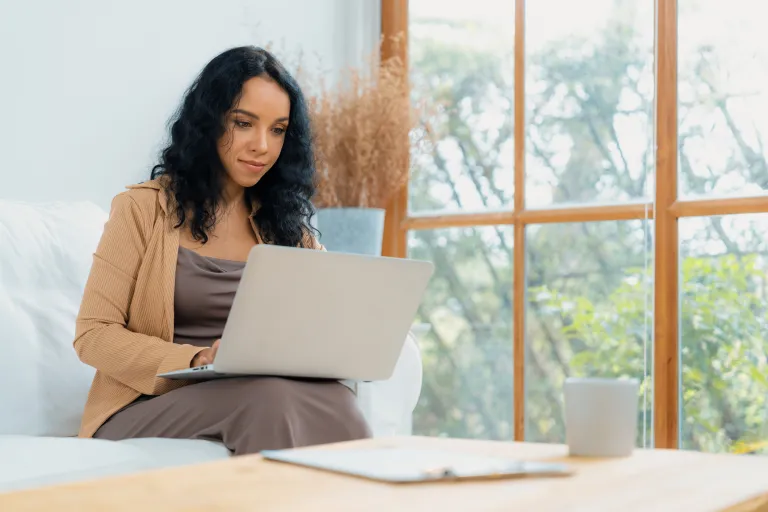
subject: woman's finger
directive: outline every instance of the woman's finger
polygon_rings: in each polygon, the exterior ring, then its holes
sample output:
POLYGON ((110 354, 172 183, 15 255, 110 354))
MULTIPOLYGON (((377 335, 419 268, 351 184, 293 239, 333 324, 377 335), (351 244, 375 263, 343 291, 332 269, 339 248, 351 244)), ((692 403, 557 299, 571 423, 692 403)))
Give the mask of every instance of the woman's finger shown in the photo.
POLYGON ((205 365, 212 364, 213 360, 208 350, 207 350, 202 353, 200 358, 201 360, 201 365, 205 365))

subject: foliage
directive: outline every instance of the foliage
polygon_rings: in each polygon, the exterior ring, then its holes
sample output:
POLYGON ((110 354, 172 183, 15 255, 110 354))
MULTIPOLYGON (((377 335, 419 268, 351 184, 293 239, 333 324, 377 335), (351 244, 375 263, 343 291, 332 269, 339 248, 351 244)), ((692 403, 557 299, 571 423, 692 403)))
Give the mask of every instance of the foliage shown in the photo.
MULTIPOLYGON (((768 309, 755 285, 765 281, 764 271, 757 267, 757 256, 725 255, 717 258, 686 258, 682 265, 682 369, 684 417, 683 436, 689 447, 712 451, 757 440, 768 433, 765 427, 768 363, 764 356, 768 349, 764 334, 768 328, 768 309)), ((627 278, 603 300, 594 301, 582 296, 571 297, 542 288, 532 291, 544 310, 551 312, 557 317, 564 311, 573 311, 566 326, 561 327, 561 335, 572 352, 568 354, 570 376, 637 377, 643 384, 638 422, 638 444, 643 445, 643 432, 650 436, 650 402, 644 394, 652 389, 651 370, 643 365, 651 359, 646 333, 637 327, 643 326, 648 306, 643 285, 644 269, 627 269, 627 278)), ((550 439, 563 439, 563 424, 559 421, 556 432, 550 432, 550 439)))

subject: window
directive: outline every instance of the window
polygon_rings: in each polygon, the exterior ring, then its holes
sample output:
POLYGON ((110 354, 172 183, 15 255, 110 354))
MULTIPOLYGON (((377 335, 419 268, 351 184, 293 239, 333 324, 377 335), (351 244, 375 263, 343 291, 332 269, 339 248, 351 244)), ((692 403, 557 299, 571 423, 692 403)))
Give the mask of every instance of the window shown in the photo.
POLYGON ((422 354, 424 375, 421 398, 414 415, 414 431, 423 435, 499 439, 511 439, 513 434, 512 412, 513 374, 512 333, 512 230, 507 226, 495 227, 457 228, 412 231, 409 238, 409 257, 434 261, 435 273, 421 306, 415 328, 422 354))
POLYGON ((414 99, 428 99, 434 108, 429 120, 434 151, 414 159, 408 191, 388 209, 387 254, 433 260, 437 270, 414 326, 424 358, 424 388, 413 419, 416 434, 563 442, 562 382, 568 376, 634 377, 640 380, 638 446, 677 447, 708 451, 757 452, 768 446, 768 310, 768 245, 768 152, 763 140, 768 132, 768 94, 755 84, 765 83, 768 56, 761 41, 758 0, 593 0, 587 4, 568 0, 455 1, 397 0, 381 2, 384 36, 406 31, 414 99))
MULTIPOLYGON (((461 212, 511 210, 514 192, 514 112, 511 98, 513 93, 514 4, 483 0, 475 3, 432 0, 412 0, 410 6, 409 44, 413 95, 417 101, 428 99, 432 113, 429 120, 432 152, 413 162, 409 194, 409 210, 415 215, 440 211, 461 212)), ((413 230, 408 236, 408 256, 433 260, 436 271, 419 315, 417 327, 424 365, 424 386, 414 417, 414 431, 420 434, 495 439, 513 439, 512 267, 514 231, 508 226, 499 226, 413 230)))
POLYGON ((596 203, 622 203, 648 199, 652 196, 653 158, 653 109, 654 95, 653 72, 653 2, 646 0, 591 0, 585 3, 562 0, 535 0, 527 3, 525 21, 526 75, 526 207, 540 207, 555 204, 596 203))
POLYGON ((757 0, 740 0, 733 2, 714 0, 679 0, 679 160, 680 195, 688 197, 759 194, 768 189, 768 148, 764 143, 768 133, 768 53, 764 35, 764 20, 758 15, 765 5, 757 0))
POLYGON ((525 440, 539 442, 565 442, 563 398, 562 391, 565 378, 596 376, 615 378, 634 377, 641 383, 638 424, 638 446, 649 446, 651 430, 650 374, 652 353, 652 282, 652 239, 649 221, 632 220, 534 225, 526 228, 526 283, 525 440))
POLYGON ((472 2, 447 2, 440 0, 411 0, 410 6, 409 40, 412 86, 416 100, 428 99, 434 112, 430 119, 431 144, 436 150, 414 163, 409 192, 409 208, 414 213, 441 210, 471 211, 509 208, 513 197, 514 113, 511 99, 513 94, 514 3, 483 0, 472 2))
POLYGON ((681 308, 682 404, 683 408, 681 448, 710 451, 761 451, 763 441, 768 440, 768 314, 768 216, 764 214, 685 218, 680 221, 681 253, 681 308))

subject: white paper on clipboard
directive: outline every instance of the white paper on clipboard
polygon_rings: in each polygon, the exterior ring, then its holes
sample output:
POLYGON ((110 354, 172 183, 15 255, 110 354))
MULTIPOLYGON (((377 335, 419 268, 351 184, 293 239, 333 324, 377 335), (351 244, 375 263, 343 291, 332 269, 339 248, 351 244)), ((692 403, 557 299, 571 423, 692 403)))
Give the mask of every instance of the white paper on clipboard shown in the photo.
POLYGON ((558 463, 528 461, 455 451, 404 448, 398 447, 383 447, 381 448, 359 448, 320 450, 297 449, 266 451, 260 452, 264 459, 288 463, 375 480, 396 483, 428 482, 446 480, 508 478, 538 476, 543 477, 567 476, 573 473, 566 464, 558 463))

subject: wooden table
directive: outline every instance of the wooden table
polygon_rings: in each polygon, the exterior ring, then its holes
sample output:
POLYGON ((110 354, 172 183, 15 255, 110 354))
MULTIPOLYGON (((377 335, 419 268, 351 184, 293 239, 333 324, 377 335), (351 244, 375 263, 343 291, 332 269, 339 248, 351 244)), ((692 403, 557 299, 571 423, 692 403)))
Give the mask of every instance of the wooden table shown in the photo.
MULTIPOLYGON (((252 456, 87 482, 0 495, 0 511, 99 511, 129 512, 172 511, 373 511, 479 511, 483 510, 526 511, 676 511, 689 512, 717 510, 736 512, 768 511, 768 457, 705 454, 681 451, 637 451, 632 457, 623 459, 588 459, 568 458, 566 446, 410 437, 356 442, 347 445, 396 445, 425 448, 441 448, 511 456, 519 459, 566 461, 577 473, 570 477, 399 485, 378 483, 265 460, 252 456)), ((333 449, 337 444, 315 449, 333 449)))

